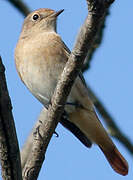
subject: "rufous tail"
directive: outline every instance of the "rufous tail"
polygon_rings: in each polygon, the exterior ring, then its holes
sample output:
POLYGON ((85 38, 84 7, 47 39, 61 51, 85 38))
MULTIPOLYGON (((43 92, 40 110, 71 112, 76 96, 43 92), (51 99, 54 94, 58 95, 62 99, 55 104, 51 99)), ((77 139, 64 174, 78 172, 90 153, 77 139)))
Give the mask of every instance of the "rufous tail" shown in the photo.
POLYGON ((76 124, 79 128, 86 136, 89 139, 93 142, 94 142, 99 146, 102 151, 113 169, 118 173, 122 175, 126 175, 128 172, 128 164, 124 158, 117 149, 116 147, 102 125, 98 119, 97 115, 96 115, 95 111, 91 110, 84 109, 82 108, 78 108, 77 111, 76 111, 71 114, 70 115, 70 121, 76 124))
POLYGON ((110 151, 108 151, 108 152, 103 149, 103 148, 99 146, 102 151, 110 164, 113 169, 118 173, 124 176, 128 174, 128 164, 127 162, 121 154, 117 149, 115 146, 114 149, 110 151))

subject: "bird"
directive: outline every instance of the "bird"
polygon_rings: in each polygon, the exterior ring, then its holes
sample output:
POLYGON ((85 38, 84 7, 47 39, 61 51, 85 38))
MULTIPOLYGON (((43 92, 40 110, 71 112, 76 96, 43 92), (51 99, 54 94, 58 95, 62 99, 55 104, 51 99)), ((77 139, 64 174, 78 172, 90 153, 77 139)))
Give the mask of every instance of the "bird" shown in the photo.
MULTIPOLYGON (((50 102, 58 81, 68 59, 71 53, 69 49, 65 44, 58 33, 56 29, 58 16, 63 12, 63 9, 58 11, 46 8, 41 8, 32 12, 25 18, 20 35, 20 36, 15 49, 15 62, 17 71, 22 81, 33 95, 47 108, 50 102)), ((85 81, 81 72, 80 72, 73 85, 70 93, 67 99, 65 106, 65 111, 67 115, 67 120, 62 121, 62 124, 70 130, 74 132, 72 128, 76 128, 80 132, 78 136, 83 136, 87 142, 86 146, 90 147, 92 142, 93 143, 97 144, 105 156, 107 160, 113 169, 118 173, 124 176, 128 174, 128 163, 118 150, 106 131, 99 119, 97 114, 96 114, 94 105, 89 96, 86 85, 85 81), (72 127, 69 129, 69 125, 72 127)), ((78 139, 82 141, 82 137, 78 139)))

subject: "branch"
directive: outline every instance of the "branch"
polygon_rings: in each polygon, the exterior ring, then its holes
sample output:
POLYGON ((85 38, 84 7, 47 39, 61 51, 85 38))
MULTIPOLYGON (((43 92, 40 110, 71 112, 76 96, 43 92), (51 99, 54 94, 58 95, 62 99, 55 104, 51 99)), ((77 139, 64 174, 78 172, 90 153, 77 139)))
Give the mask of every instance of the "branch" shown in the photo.
POLYGON ((92 60, 95 53, 98 47, 100 47, 101 43, 102 43, 104 31, 105 29, 105 25, 107 18, 110 13, 109 14, 109 9, 107 9, 107 10, 104 17, 103 21, 101 21, 101 24, 99 29, 96 35, 94 42, 93 42, 91 47, 88 52, 84 62, 84 64, 82 68, 82 72, 84 72, 90 68, 90 66, 91 60, 92 60))
POLYGON ((54 132, 62 113, 63 113, 65 103, 70 92, 72 86, 83 64, 83 62, 87 54, 89 47, 92 43, 97 31, 98 30, 101 19, 103 16, 106 9, 113 1, 112 2, 102 1, 88 0, 87 3, 88 3, 88 7, 89 13, 86 19, 84 24, 81 29, 74 48, 64 69, 60 79, 58 83, 51 101, 52 102, 48 109, 47 113, 45 113, 45 117, 41 117, 40 121, 40 125, 36 128, 36 133, 35 138, 33 142, 33 145, 32 150, 24 168, 23 177, 24 180, 28 179, 29 180, 33 180, 37 179, 40 169, 42 165, 47 147, 53 133, 54 132))
POLYGON ((18 11, 20 11, 21 12, 23 16, 27 16, 30 12, 30 9, 28 7, 23 1, 19 0, 7 0, 8 2, 12 4, 12 5, 18 9, 18 11))
POLYGON ((39 123, 43 121, 42 118, 43 117, 45 117, 45 113, 47 113, 47 111, 44 107, 40 114, 35 125, 34 126, 31 132, 30 133, 30 134, 27 139, 21 151, 21 163, 22 171, 27 161, 28 157, 31 152, 33 144, 34 136, 35 136, 37 127, 41 124, 39 123))
POLYGON ((116 124, 114 120, 108 112, 100 100, 99 100, 89 86, 88 89, 89 95, 95 106, 97 110, 103 118, 103 119, 106 124, 106 125, 108 128, 110 135, 117 139, 118 141, 122 143, 127 150, 133 155, 133 144, 129 139, 119 128, 116 124))
POLYGON ((5 74, 4 75, 5 69, 3 63, 2 65, 2 60, 0 57, 0 158, 2 169, 2 176, 4 180, 22 180, 21 168, 20 157, 19 148, 16 133, 13 116, 12 113, 12 108, 10 98, 8 92, 6 83, 5 74))

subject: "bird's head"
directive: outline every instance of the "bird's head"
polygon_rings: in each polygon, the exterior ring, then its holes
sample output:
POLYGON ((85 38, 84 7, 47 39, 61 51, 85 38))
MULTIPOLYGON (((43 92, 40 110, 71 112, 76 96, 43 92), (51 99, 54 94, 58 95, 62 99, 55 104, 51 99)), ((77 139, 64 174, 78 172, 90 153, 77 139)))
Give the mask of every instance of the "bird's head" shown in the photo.
POLYGON ((41 8, 41 9, 36 10, 32 12, 25 18, 24 23, 22 29, 22 31, 21 35, 23 36, 30 35, 30 33, 36 33, 36 32, 38 33, 44 31, 56 31, 56 22, 57 18, 64 10, 64 9, 57 11, 53 11, 55 10, 45 8, 41 8))

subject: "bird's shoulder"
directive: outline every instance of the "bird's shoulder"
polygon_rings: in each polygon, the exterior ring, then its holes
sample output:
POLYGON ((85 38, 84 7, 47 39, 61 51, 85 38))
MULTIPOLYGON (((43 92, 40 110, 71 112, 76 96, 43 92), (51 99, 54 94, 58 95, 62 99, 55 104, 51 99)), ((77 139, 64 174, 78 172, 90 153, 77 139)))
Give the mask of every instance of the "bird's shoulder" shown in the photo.
MULTIPOLYGON (((51 34, 53 33, 49 34, 52 38, 52 35, 55 42, 56 40, 57 44, 60 44, 61 48, 64 52, 67 57, 66 61, 67 59, 68 61, 69 55, 70 57, 71 52, 67 46, 61 38, 59 34, 55 33, 51 34), (56 39, 55 37, 56 35, 56 39)), ((80 76, 78 76, 80 80, 81 83, 82 81, 82 83, 85 87, 87 89, 86 83, 82 73, 80 70, 79 75, 80 76)))
POLYGON ((55 48, 60 48, 60 50, 64 51, 64 52, 67 56, 68 57, 69 57, 71 52, 67 46, 62 39, 60 35, 55 32, 52 32, 46 33, 46 31, 43 37, 49 41, 49 43, 54 44, 55 48))

